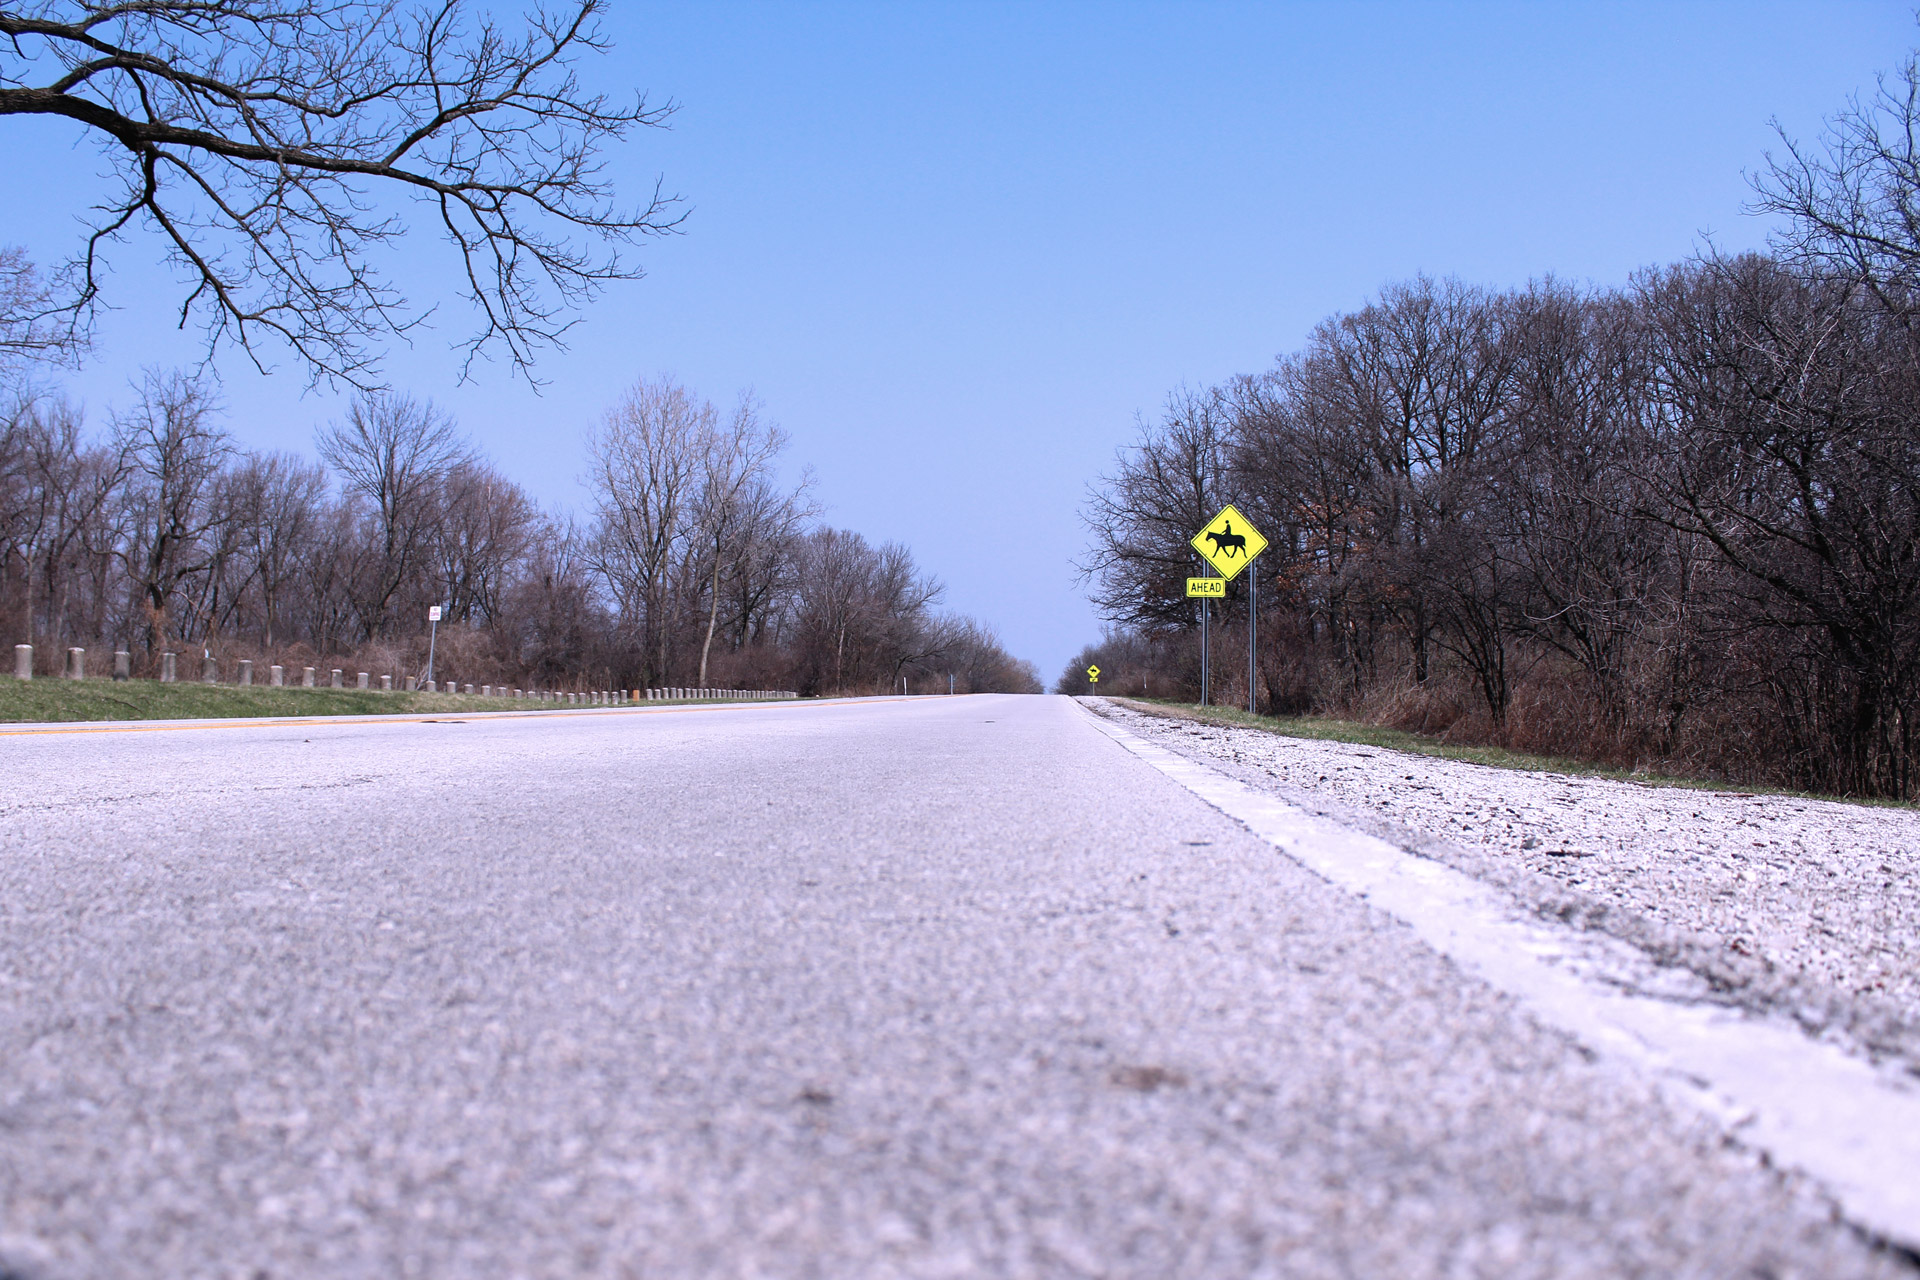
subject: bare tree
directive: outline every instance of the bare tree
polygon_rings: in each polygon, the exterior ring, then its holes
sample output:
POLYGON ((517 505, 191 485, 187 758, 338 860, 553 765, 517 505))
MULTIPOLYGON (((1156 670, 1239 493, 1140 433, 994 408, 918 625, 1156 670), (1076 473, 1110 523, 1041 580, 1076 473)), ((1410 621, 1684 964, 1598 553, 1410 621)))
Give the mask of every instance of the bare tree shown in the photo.
POLYGON ((0 378, 9 374, 30 360, 72 356, 79 344, 71 324, 64 322, 63 310, 52 288, 19 248, 0 246, 0 378))
POLYGON ((592 543, 595 566, 611 590, 623 624, 636 632, 653 680, 666 680, 669 665, 670 619, 675 567, 684 559, 693 535, 705 451, 715 431, 716 414, 711 404, 697 399, 673 381, 638 382, 606 416, 589 442, 593 466, 589 479, 595 502, 596 522, 592 543))
POLYGON ((245 584, 258 594, 257 626, 262 644, 273 647, 285 612, 288 592, 298 580, 300 563, 314 553, 314 539, 329 515, 325 473, 318 467, 285 454, 251 454, 238 466, 234 476, 236 516, 248 562, 245 584))
POLYGON ((440 487, 439 518, 435 536, 436 572, 445 583, 450 621, 469 623, 488 621, 498 613, 510 577, 530 548, 537 531, 537 511, 523 490, 487 465, 471 460, 450 470, 440 487))
POLYGON ((1099 642, 1083 647, 1068 663, 1054 683, 1053 692, 1061 694, 1086 694, 1096 692, 1149 696, 1164 695, 1170 692, 1165 672, 1167 661, 1161 645, 1143 633, 1135 630, 1107 628, 1099 642), (1100 680, 1097 685, 1087 677, 1088 667, 1099 667, 1100 680))
POLYGON ((65 402, 32 396, 20 398, 6 422, 0 449, 0 521, 8 572, 3 589, 18 631, 31 644, 38 635, 59 638, 100 633, 106 614, 104 592, 96 588, 103 548, 110 555, 114 511, 127 464, 123 452, 90 446, 82 436, 80 414, 65 402))
POLYGON ((345 501, 323 506, 305 553, 298 559, 295 596, 297 612, 294 630, 301 640, 319 652, 338 652, 363 635, 364 609, 368 580, 377 576, 380 566, 368 564, 367 528, 359 495, 349 492, 345 501))
POLYGON ((794 613, 793 640, 800 666, 802 687, 808 691, 895 688, 902 668, 937 656, 945 642, 931 610, 945 590, 937 580, 918 571, 908 550, 895 542, 875 547, 856 532, 828 528, 815 530, 803 541, 791 607, 794 613))
POLYGON ((214 500, 221 470, 230 451, 227 436, 213 421, 215 406, 212 389, 206 381, 179 374, 147 373, 133 408, 115 420, 123 454, 132 461, 133 488, 129 503, 134 531, 123 552, 143 616, 149 649, 164 647, 184 623, 190 632, 201 619, 178 617, 181 585, 210 566, 207 535, 221 526, 230 512, 214 500))
POLYGON ((508 588, 496 626, 516 663, 535 682, 545 686, 577 676, 605 647, 611 628, 602 603, 592 588, 596 569, 585 549, 587 541, 569 524, 545 520, 535 532, 523 564, 523 571, 508 588))
MULTIPOLYGON (((523 373, 541 348, 560 342, 572 311, 607 282, 639 275, 619 246, 675 227, 674 201, 655 193, 636 209, 616 207, 600 154, 636 127, 663 126, 671 109, 588 92, 574 70, 579 55, 607 48, 598 24, 604 0, 580 0, 507 22, 464 0, 395 4, 366 0, 297 0, 274 6, 247 0, 10 0, 0 7, 0 115, 45 115, 69 119, 99 142, 118 187, 65 271, 65 308, 74 334, 84 334, 101 295, 103 246, 139 226, 155 233, 188 283, 178 321, 203 327, 211 350, 232 341, 264 368, 263 337, 284 341, 313 377, 367 387, 377 380, 378 340, 407 332, 423 319, 375 267, 372 255, 407 229, 391 198, 415 196, 450 247, 479 324, 465 344, 468 361, 498 349, 523 373)), ((48 305, 32 299, 0 321, 30 335, 48 305)))
POLYGON ((1275 537, 1260 665, 1276 705, 1382 717, 1396 723, 1664 765, 1851 793, 1904 797, 1920 791, 1920 371, 1920 333, 1895 266, 1809 253, 1797 260, 1712 257, 1639 277, 1629 292, 1574 292, 1550 281, 1497 294, 1423 281, 1390 288, 1371 306, 1321 323, 1303 350, 1211 394, 1185 392, 1088 506, 1107 570, 1094 599, 1129 629, 1098 645, 1129 678, 1184 686, 1189 656, 1171 564, 1208 502, 1181 518, 1191 493, 1232 493, 1275 537), (1383 622, 1380 662, 1358 660, 1383 622), (1487 717, 1475 724, 1460 705, 1477 693, 1487 717), (1340 682, 1311 674, 1324 664, 1345 667, 1340 682), (1280 648, 1306 649, 1307 677, 1289 657, 1280 648))
POLYGON ((1182 627, 1197 621, 1198 613, 1176 586, 1192 573, 1197 559, 1188 541, 1221 508, 1227 491, 1227 421, 1219 396, 1184 388, 1170 396, 1159 425, 1140 424, 1137 443, 1117 454, 1115 471, 1089 488, 1082 519, 1094 540, 1078 566, 1082 579, 1094 583, 1094 604, 1108 619, 1137 627, 1182 627))
POLYGON ((1913 55, 1892 79, 1882 78, 1874 95, 1833 117, 1819 143, 1800 143, 1778 128, 1786 153, 1768 156, 1765 169, 1753 178, 1756 211, 1785 216, 1785 226, 1774 235, 1774 248, 1785 260, 1865 283, 1896 314, 1910 315, 1920 294, 1920 55, 1913 55))
POLYGON ((369 640, 383 636, 392 624, 397 598, 432 550, 432 538, 439 510, 439 487, 444 475, 471 460, 471 451, 451 419, 429 403, 385 392, 356 398, 345 420, 321 431, 316 445, 322 458, 340 477, 344 487, 367 501, 374 563, 357 602, 363 633, 369 640))
POLYGON ((957 616, 946 619, 942 627, 942 649, 933 668, 925 673, 935 678, 936 688, 942 688, 940 678, 943 674, 952 677, 952 690, 957 693, 1035 693, 1043 691, 1037 670, 1032 663, 1015 658, 1005 650, 994 631, 971 618, 957 616))
POLYGON ((852 532, 810 530, 809 478, 785 485, 772 466, 784 438, 748 400, 728 421, 672 383, 641 383, 609 414, 593 441, 597 522, 590 535, 541 513, 524 492, 477 456, 433 406, 388 395, 364 396, 318 438, 331 471, 276 454, 234 456, 217 422, 209 383, 186 375, 150 373, 105 446, 89 438, 77 413, 52 398, 18 397, 0 415, 0 621, 54 658, 60 637, 122 639, 145 627, 150 648, 189 638, 230 656, 281 662, 352 656, 362 668, 396 671, 425 655, 425 602, 451 604, 452 642, 463 669, 550 688, 658 686, 699 658, 711 683, 875 691, 954 672, 961 688, 1031 689, 1035 679, 983 627, 932 612, 941 589, 900 544, 871 545, 852 532))
POLYGON ((819 513, 810 496, 813 481, 810 471, 790 490, 767 478, 752 484, 743 496, 734 529, 730 559, 732 628, 736 645, 743 647, 769 640, 781 616, 777 606, 783 594, 792 590, 799 545, 807 523, 819 513))
POLYGON ((1728 569, 1728 623, 1781 655, 1765 674, 1789 723, 1806 728, 1807 773, 1825 789, 1907 797, 1920 783, 1920 452, 1916 345, 1911 329, 1847 276, 1794 273, 1765 258, 1745 257, 1662 274, 1647 281, 1649 313, 1658 329, 1666 411, 1660 465, 1649 474, 1668 500, 1667 520, 1709 542, 1728 569))
POLYGON ((1499 533, 1522 580, 1511 623, 1515 631, 1579 664, 1600 712, 1594 738, 1624 739, 1635 719, 1660 755, 1669 751, 1690 703, 1689 679, 1668 679, 1658 707, 1635 707, 1630 676, 1636 666, 1665 648, 1667 675, 1680 676, 1693 649, 1685 626, 1689 611, 1686 538, 1650 514, 1657 503, 1641 471, 1663 465, 1645 446, 1652 395, 1644 312, 1629 298, 1547 287, 1529 291, 1514 329, 1517 352, 1511 409, 1522 444, 1501 467, 1499 533))
MULTIPOLYGON (((1299 643, 1332 660, 1346 688, 1357 691, 1370 673, 1384 616, 1371 581, 1371 556, 1379 541, 1372 457, 1364 436, 1346 409, 1336 368, 1317 330, 1308 351, 1281 359, 1267 374, 1237 380, 1224 394, 1231 416, 1231 468, 1248 513, 1273 541, 1262 568, 1262 627, 1277 638, 1291 620, 1299 643)), ((1301 675, 1302 655, 1262 658, 1269 702, 1298 709, 1310 696, 1301 675)), ((1134 664, 1166 655, 1129 652, 1134 664)))
POLYGON ((788 441, 779 427, 761 420, 759 404, 749 395, 744 395, 725 428, 712 430, 700 446, 698 502, 695 517, 701 554, 711 557, 708 612, 698 671, 699 688, 707 688, 710 655, 721 606, 722 571, 738 561, 753 534, 766 532, 764 527, 784 509, 793 521, 799 498, 780 502, 771 483, 774 462, 788 441))

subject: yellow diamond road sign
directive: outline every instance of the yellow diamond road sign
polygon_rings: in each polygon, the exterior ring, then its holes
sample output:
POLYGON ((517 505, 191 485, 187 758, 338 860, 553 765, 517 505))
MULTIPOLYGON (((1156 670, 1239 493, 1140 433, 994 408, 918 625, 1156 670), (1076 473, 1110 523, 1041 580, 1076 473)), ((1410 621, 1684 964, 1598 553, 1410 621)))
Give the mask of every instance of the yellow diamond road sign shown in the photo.
POLYGON ((1234 506, 1228 505, 1192 539, 1191 544, 1225 579, 1232 579, 1268 546, 1268 542, 1234 506))

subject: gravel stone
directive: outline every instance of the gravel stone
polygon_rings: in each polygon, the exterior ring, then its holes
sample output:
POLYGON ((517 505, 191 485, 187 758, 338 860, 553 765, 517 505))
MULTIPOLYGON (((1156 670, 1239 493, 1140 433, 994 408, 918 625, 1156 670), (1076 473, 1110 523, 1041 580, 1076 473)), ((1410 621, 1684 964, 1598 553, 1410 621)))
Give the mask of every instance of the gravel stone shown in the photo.
POLYGON ((1632 942, 1659 963, 1698 975, 1715 997, 1763 1012, 1776 1010, 1920 1075, 1920 811, 1909 808, 1649 784, 1624 780, 1500 768, 1362 745, 1287 737, 1255 728, 1209 725, 1144 704, 1099 699, 1087 705, 1133 731, 1305 808, 1385 836, 1406 848, 1502 886, 1540 913, 1632 942))

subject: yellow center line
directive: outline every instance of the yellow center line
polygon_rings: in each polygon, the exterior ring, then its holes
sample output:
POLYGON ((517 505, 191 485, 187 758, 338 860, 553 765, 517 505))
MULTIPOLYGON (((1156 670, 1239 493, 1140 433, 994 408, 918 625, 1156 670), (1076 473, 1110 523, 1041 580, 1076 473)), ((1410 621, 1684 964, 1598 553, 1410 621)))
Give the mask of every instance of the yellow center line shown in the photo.
POLYGON ((472 718, 477 721, 582 716, 659 715, 741 709, 799 710, 917 700, 895 696, 819 702, 784 702, 644 707, 583 708, 570 710, 453 712, 364 716, 221 720, 150 724, 115 723, 10 729, 0 728, 0 737, 166 732, 215 729, 259 729, 352 724, 371 725, 400 725, 472 718))

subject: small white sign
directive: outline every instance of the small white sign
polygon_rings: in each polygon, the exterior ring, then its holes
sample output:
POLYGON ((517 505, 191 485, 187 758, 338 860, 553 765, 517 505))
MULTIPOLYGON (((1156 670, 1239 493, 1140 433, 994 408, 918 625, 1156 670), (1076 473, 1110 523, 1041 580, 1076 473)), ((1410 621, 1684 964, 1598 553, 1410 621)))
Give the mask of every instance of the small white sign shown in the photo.
POLYGON ((434 605, 429 608, 429 622, 436 622, 440 620, 442 615, 442 607, 438 605, 434 605))

